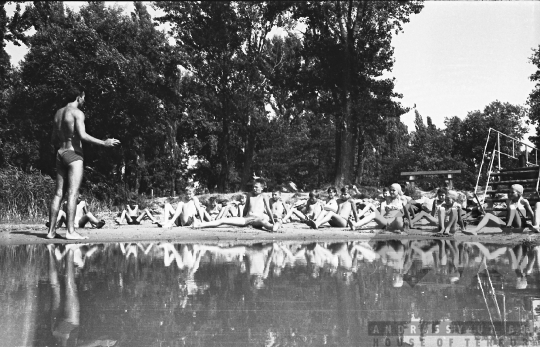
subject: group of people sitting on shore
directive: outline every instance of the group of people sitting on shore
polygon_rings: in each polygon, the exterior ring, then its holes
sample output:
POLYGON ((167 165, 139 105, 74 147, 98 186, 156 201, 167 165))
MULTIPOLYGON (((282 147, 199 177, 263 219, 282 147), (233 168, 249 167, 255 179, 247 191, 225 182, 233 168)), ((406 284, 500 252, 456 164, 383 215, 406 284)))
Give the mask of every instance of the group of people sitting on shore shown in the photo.
MULTIPOLYGON (((344 228, 348 227, 352 230, 364 230, 383 229, 397 233, 405 233, 424 219, 426 224, 437 228, 437 235, 448 236, 457 232, 474 235, 489 224, 500 227, 507 231, 512 228, 528 228, 535 232, 540 232, 540 201, 533 206, 523 196, 523 186, 514 184, 506 202, 506 221, 501 220, 502 214, 486 213, 475 228, 467 230, 465 221, 471 214, 471 209, 467 207, 467 200, 464 194, 445 188, 438 189, 436 196, 433 200, 424 198, 413 198, 405 195, 400 185, 395 183, 384 189, 378 200, 366 199, 355 199, 360 195, 356 186, 341 188, 339 196, 336 187, 327 188, 327 199, 321 199, 316 191, 310 191, 308 200, 300 200, 290 204, 282 201, 280 188, 272 190, 270 199, 263 193, 264 181, 255 180, 252 193, 237 195, 233 201, 220 202, 214 197, 209 198, 209 207, 204 206, 195 195, 195 188, 189 186, 185 190, 185 198, 179 202, 175 209, 169 202, 165 203, 159 220, 148 208, 141 211, 137 205, 127 205, 114 221, 119 224, 139 225, 144 218, 161 227, 188 226, 196 228, 210 228, 226 225, 240 227, 251 226, 273 232, 281 231, 283 224, 295 222, 303 223, 314 229, 327 224, 332 227, 344 228)), ((80 228, 89 223, 96 228, 102 228, 105 222, 97 220, 87 209, 85 201, 80 200, 77 209, 76 223, 80 228)), ((65 222, 65 213, 60 213, 58 219, 58 227, 65 222)))

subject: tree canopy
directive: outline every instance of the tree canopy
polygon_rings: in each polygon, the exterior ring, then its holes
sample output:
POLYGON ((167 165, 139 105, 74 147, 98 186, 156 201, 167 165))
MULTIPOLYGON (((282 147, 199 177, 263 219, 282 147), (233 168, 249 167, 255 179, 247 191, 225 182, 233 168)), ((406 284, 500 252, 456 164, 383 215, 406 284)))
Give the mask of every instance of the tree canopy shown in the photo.
MULTIPOLYGON (((85 153, 85 187, 97 194, 108 194, 120 188, 139 194, 153 190, 178 191, 192 179, 211 190, 232 191, 245 188, 254 175, 265 177, 272 185, 293 181, 304 190, 327 185, 357 184, 379 186, 401 180, 400 171, 459 169, 464 173, 455 182, 464 189, 474 185, 489 126, 520 139, 526 131, 525 122, 537 122, 540 118, 540 83, 530 95, 527 107, 495 101, 480 110, 446 119, 444 129, 437 128, 431 120, 438 115, 421 115, 416 111, 415 129, 410 134, 399 118, 409 110, 400 103, 401 95, 388 75, 394 64, 393 36, 400 34, 413 15, 421 14, 423 2, 335 1, 280 2, 218 1, 186 2, 164 1, 151 4, 163 14, 153 19, 142 2, 135 2, 132 13, 93 0, 74 12, 59 2, 36 1, 17 8, 13 15, 7 16, 5 2, 0 2, 0 165, 12 165, 28 172, 37 169, 49 175, 54 175, 54 149, 50 142, 53 114, 65 104, 64 92, 74 86, 84 89, 87 101, 84 107, 88 132, 98 138, 115 137, 123 143, 119 149, 107 150, 87 145, 85 153), (8 41, 29 46, 29 51, 18 67, 11 67, 5 46, 8 41), (159 29, 160 24, 167 24, 167 33, 159 29)), ((540 47, 530 59, 540 70, 540 47)), ((426 180, 425 187, 435 186, 439 182, 426 180)), ((539 83, 539 72, 530 78, 539 83)))

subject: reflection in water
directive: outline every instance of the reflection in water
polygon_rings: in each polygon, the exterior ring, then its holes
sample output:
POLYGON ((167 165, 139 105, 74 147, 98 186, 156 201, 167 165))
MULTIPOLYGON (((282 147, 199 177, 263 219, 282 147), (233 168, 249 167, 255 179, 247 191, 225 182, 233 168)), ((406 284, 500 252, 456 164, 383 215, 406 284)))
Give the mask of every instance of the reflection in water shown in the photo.
POLYGON ((420 338, 428 345, 465 345, 467 339, 481 345, 497 345, 492 339, 511 335, 516 345, 524 345, 523 338, 538 342, 538 334, 540 307, 539 279, 540 245, 497 245, 449 240, 401 240, 397 241, 323 243, 275 243, 227 246, 162 243, 126 243, 91 245, 51 245, 0 247, 0 265, 3 275, 0 281, 0 307, 5 314, 0 319, 0 326, 6 335, 2 345, 67 346, 165 346, 259 345, 272 346, 297 345, 325 345, 346 346, 420 344, 420 338), (433 325, 458 325, 457 321, 484 324, 491 332, 479 329, 438 336, 433 325), (388 332, 377 334, 367 330, 371 323, 382 322, 403 322, 407 328, 398 334, 388 332), (509 327, 517 322, 531 330, 508 334, 509 327), (412 329, 413 325, 430 328, 421 334, 412 329))

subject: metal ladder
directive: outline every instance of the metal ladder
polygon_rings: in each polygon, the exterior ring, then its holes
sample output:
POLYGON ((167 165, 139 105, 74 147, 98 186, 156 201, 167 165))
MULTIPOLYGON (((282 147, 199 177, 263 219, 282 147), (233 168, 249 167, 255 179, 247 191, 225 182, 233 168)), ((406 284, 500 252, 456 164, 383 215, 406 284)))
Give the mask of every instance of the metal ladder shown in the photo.
POLYGON ((533 202, 540 201, 539 185, 540 181, 540 168, 538 165, 538 149, 535 147, 498 131, 492 128, 489 128, 482 159, 475 188, 474 195, 483 213, 494 211, 502 211, 507 209, 493 207, 494 203, 505 201, 507 199, 497 196, 501 194, 507 194, 511 192, 511 185, 516 184, 521 184, 524 188, 524 197, 533 202), (501 165, 501 155, 516 160, 513 168, 503 168, 501 165), (487 170, 487 177, 485 185, 480 185, 483 166, 486 161, 490 161, 487 170), (516 151, 516 143, 520 147, 524 147, 524 162, 521 167, 519 161, 519 147, 516 151), (511 142, 511 150, 505 151, 501 149, 501 141, 511 142), (490 140, 494 140, 493 150, 488 153, 488 145, 490 140), (485 209, 482 204, 489 201, 489 206, 485 209), (534 163, 529 161, 529 158, 534 159, 534 163), (479 198, 478 194, 482 194, 482 198, 479 198))

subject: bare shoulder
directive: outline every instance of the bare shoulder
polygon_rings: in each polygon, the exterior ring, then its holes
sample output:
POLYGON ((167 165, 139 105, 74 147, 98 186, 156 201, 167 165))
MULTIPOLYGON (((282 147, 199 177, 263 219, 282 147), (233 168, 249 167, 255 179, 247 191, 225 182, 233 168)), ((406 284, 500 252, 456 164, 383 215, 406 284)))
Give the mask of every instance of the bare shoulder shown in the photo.
POLYGON ((58 109, 55 114, 55 120, 59 119, 62 115, 65 109, 65 107, 61 107, 63 108, 58 109))
POLYGON ((69 112, 75 119, 80 120, 84 120, 85 115, 84 114, 81 110, 75 107, 70 107, 69 110, 69 112))

